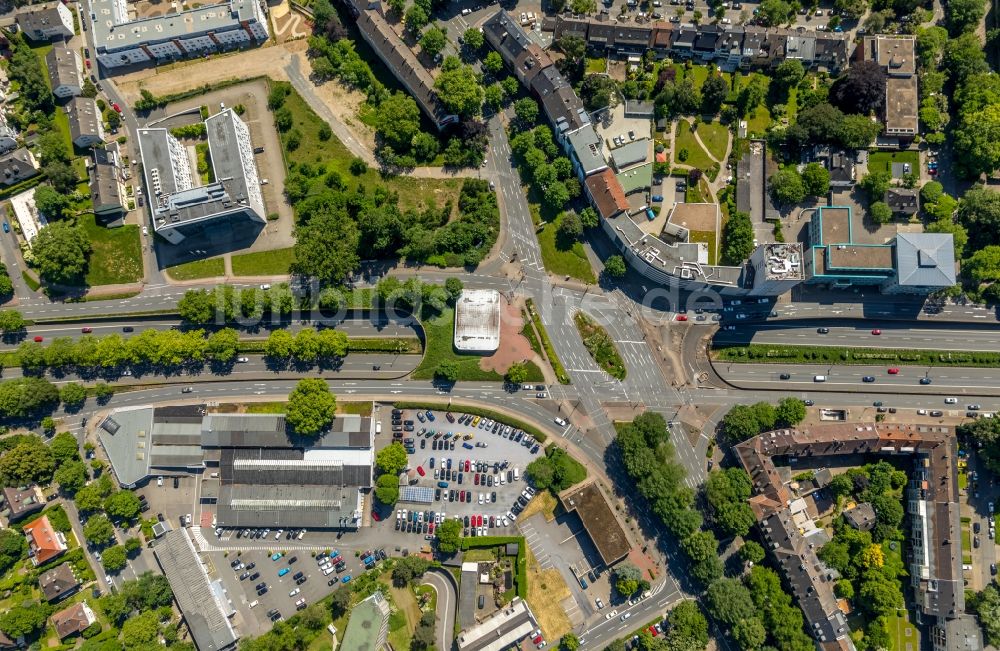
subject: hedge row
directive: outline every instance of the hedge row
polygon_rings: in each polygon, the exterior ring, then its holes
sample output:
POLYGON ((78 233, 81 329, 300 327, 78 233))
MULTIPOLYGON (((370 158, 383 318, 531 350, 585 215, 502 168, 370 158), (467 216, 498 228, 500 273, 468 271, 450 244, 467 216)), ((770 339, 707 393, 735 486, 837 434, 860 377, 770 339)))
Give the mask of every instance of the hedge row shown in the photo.
POLYGON ((919 366, 974 367, 1000 367, 1000 353, 991 351, 959 351, 947 352, 927 350, 838 347, 752 344, 748 346, 720 346, 712 350, 713 358, 718 361, 745 363, 805 363, 851 365, 869 365, 890 362, 919 366))
POLYGON ((444 411, 459 410, 463 413, 475 415, 499 421, 520 429, 531 435, 538 443, 544 443, 548 437, 542 430, 530 424, 520 420, 505 413, 456 402, 450 404, 427 401, 398 401, 393 404, 397 409, 427 409, 444 411))
POLYGON ((487 536, 483 537, 462 537, 461 542, 461 547, 463 551, 475 548, 492 548, 505 545, 509 543, 515 543, 519 546, 515 562, 516 568, 516 576, 515 580, 517 596, 522 599, 527 599, 527 557, 524 537, 512 536, 487 536))

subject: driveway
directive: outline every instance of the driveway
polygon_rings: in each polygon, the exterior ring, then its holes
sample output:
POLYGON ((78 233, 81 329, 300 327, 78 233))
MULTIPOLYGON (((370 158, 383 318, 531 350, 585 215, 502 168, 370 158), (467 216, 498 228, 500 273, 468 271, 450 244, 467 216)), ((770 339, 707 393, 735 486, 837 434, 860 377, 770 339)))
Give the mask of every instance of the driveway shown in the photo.
POLYGON ((430 585, 437 592, 437 640, 439 650, 446 651, 451 648, 454 638, 455 612, 458 602, 452 578, 447 575, 446 570, 432 568, 424 576, 423 585, 430 585))

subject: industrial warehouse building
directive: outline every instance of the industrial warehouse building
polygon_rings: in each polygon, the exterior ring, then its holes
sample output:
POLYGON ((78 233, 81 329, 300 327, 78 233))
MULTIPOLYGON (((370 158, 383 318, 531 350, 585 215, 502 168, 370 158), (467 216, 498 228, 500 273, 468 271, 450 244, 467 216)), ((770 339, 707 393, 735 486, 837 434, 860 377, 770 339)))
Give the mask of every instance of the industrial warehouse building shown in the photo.
POLYGON ((365 493, 371 489, 374 460, 374 419, 346 413, 335 418, 331 427, 320 437, 295 437, 288 432, 283 414, 205 414, 203 406, 154 407, 117 409, 100 424, 99 440, 110 460, 119 485, 127 487, 145 483, 155 476, 202 475, 200 495, 207 510, 215 510, 217 526, 328 529, 354 529, 360 526, 365 493))

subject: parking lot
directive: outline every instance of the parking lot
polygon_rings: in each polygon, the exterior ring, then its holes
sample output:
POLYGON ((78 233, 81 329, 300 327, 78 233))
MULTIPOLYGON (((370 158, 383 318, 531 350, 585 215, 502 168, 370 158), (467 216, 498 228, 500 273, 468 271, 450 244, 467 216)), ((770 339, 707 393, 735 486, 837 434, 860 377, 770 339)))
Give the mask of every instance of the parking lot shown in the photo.
POLYGON ((514 531, 513 522, 519 509, 518 499, 526 488, 524 470, 533 458, 541 452, 541 446, 528 435, 510 426, 460 413, 420 412, 405 410, 394 414, 386 413, 382 431, 395 429, 392 440, 403 441, 411 457, 408 469, 410 487, 423 488, 418 500, 401 499, 394 514, 391 510, 379 514, 385 527, 419 539, 431 535, 437 524, 449 517, 461 517, 466 535, 504 535, 514 531))

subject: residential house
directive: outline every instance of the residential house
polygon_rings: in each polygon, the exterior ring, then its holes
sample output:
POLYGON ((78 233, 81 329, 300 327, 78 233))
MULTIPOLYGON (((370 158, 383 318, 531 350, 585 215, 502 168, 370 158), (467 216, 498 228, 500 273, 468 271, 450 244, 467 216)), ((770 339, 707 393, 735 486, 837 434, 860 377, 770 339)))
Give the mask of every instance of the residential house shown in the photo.
POLYGON ((35 483, 19 487, 4 487, 2 491, 3 503, 2 512, 9 522, 13 522, 44 508, 46 501, 39 486, 35 483))
POLYGON ((35 566, 42 565, 64 553, 68 548, 64 534, 55 530, 51 524, 47 516, 43 516, 27 524, 23 528, 29 547, 29 556, 35 566))
POLYGON ((22 147, 0 157, 0 186, 9 186, 32 177, 38 173, 38 165, 32 153, 27 149, 22 147))
POLYGON ((808 157, 808 161, 821 163, 828 170, 830 178, 830 186, 836 188, 850 188, 857 182, 854 158, 842 150, 819 145, 814 147, 808 157))
POLYGON ((90 181, 89 185, 94 214, 101 218, 117 218, 126 210, 125 198, 126 194, 122 178, 120 155, 116 145, 108 148, 93 148, 92 153, 92 164, 89 169, 90 181))
POLYGON ((81 71, 81 61, 79 56, 73 48, 62 46, 55 46, 46 56, 46 61, 53 94, 58 98, 66 98, 80 95, 82 93, 83 79, 81 71))
POLYGON ((918 108, 919 101, 916 68, 915 37, 911 35, 878 35, 865 38, 866 54, 886 70, 887 77, 884 110, 885 131, 884 136, 895 138, 902 144, 909 143, 916 136, 919 127, 918 108))
POLYGON ((819 72, 827 72, 834 75, 838 74, 847 67, 850 54, 851 42, 847 34, 824 32, 815 34, 815 45, 813 67, 819 72))
POLYGON ((40 5, 27 6, 16 14, 15 19, 18 28, 30 39, 36 41, 47 41, 72 37, 74 33, 74 23, 72 14, 68 7, 61 2, 56 1, 40 5))
POLYGON ((59 600, 75 591, 80 586, 80 582, 77 578, 70 562, 64 562, 54 568, 43 573, 38 578, 39 586, 46 600, 50 602, 59 600))
POLYGON ((843 515, 845 522, 855 529, 862 531, 870 531, 876 525, 876 515, 872 504, 868 502, 862 502, 844 511, 843 515))
POLYGON ((610 219, 628 210, 628 203, 623 188, 612 170, 608 169, 586 178, 584 185, 585 192, 601 218, 610 219))
POLYGON ((10 126, 5 115, 0 110, 0 154, 8 152, 18 147, 17 131, 10 126))
POLYGON ((80 634, 97 620, 96 615, 86 602, 78 602, 61 611, 55 613, 50 617, 60 639, 64 639, 70 636, 80 634))
POLYGON ((718 25, 712 24, 707 25, 699 25, 694 40, 692 50, 692 55, 695 60, 705 63, 715 62, 720 43, 723 39, 723 31, 718 25))
POLYGON ((103 128, 103 119, 94 98, 74 97, 66 104, 66 110, 69 118, 71 138, 74 144, 81 149, 91 147, 103 143, 105 135, 103 128))
POLYGON ((815 59, 816 37, 809 31, 787 36, 786 42, 786 59, 799 60, 806 69, 811 68, 815 59))
POLYGON ((590 175, 608 168, 608 165, 603 152, 603 141, 591 125, 587 125, 567 135, 570 159, 581 183, 590 175))
POLYGON ((915 215, 919 209, 919 192, 916 188, 912 189, 899 187, 891 187, 885 192, 884 201, 892 210, 894 214, 909 216, 915 215))
POLYGON ((553 64, 549 55, 523 31, 512 15, 502 10, 486 21, 482 27, 483 34, 487 42, 500 53, 504 61, 515 74, 522 85, 530 87, 531 81, 545 68, 553 64))
POLYGON ((556 138, 565 150, 568 134, 590 124, 590 117, 582 102, 568 82, 555 66, 549 66, 536 76, 531 83, 531 89, 541 102, 543 111, 550 121, 556 138))

